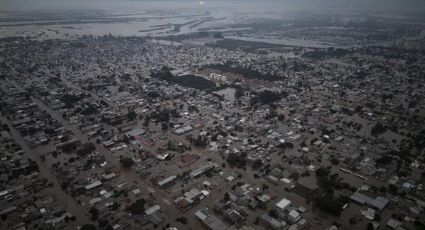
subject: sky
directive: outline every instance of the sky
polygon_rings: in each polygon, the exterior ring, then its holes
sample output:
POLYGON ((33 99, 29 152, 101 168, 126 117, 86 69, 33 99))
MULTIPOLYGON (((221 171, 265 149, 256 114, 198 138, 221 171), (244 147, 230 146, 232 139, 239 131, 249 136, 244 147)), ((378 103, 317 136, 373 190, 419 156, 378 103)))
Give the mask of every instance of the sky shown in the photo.
POLYGON ((207 9, 220 8, 256 10, 254 9, 281 11, 314 10, 323 10, 339 12, 355 12, 378 13, 386 12, 389 13, 425 13, 425 0, 201 0, 205 3, 200 5, 198 0, 0 0, 0 11, 15 10, 64 10, 68 9, 79 10, 108 10, 119 9, 123 10, 130 9, 148 9, 165 10, 185 8, 203 8, 207 9))

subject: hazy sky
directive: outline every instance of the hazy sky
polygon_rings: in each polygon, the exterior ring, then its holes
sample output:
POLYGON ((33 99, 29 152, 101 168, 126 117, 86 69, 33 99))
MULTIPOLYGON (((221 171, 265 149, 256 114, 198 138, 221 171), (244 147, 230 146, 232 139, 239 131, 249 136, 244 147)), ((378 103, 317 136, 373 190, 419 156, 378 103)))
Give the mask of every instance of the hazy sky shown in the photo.
POLYGON ((399 13, 412 12, 425 12, 425 0, 201 0, 205 3, 201 6, 198 0, 0 0, 0 10, 43 10, 66 9, 79 9, 122 10, 155 9, 164 10, 180 8, 199 8, 210 9, 214 8, 243 9, 249 9, 253 10, 257 9, 264 10, 284 11, 301 10, 323 10, 353 12, 357 11, 362 12, 362 11, 371 13, 378 12, 395 12, 399 13))

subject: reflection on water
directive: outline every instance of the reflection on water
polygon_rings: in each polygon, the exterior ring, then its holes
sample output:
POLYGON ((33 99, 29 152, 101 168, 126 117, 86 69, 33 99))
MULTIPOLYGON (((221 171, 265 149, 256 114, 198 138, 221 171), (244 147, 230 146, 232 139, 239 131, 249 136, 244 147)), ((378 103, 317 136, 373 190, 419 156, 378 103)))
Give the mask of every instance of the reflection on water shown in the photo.
POLYGON ((233 102, 235 101, 235 95, 236 89, 234 88, 229 87, 224 89, 223 89, 219 91, 216 91, 215 93, 224 97, 224 99, 228 101, 233 102))

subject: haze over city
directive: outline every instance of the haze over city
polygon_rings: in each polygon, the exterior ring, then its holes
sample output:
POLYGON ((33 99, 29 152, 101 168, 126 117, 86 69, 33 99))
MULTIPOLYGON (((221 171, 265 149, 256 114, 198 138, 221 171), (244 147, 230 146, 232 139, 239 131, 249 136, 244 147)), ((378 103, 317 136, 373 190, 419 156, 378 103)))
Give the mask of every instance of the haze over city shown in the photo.
POLYGON ((137 0, 1 0, 0 8, 0 230, 52 229, 91 230, 151 229, 174 230, 362 230, 425 230, 425 97, 425 1, 418 0, 137 0))

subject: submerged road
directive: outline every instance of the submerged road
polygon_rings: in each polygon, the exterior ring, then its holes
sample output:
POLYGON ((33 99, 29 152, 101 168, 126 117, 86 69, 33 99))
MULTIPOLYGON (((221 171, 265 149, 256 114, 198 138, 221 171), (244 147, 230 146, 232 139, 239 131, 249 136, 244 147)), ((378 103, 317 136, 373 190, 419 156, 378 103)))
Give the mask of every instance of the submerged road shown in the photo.
MULTIPOLYGON (((156 201, 161 207, 168 216, 173 218, 171 219, 167 219, 164 224, 174 222, 174 219, 181 216, 186 216, 187 213, 182 213, 176 206, 171 203, 171 200, 167 199, 170 195, 163 191, 162 190, 150 187, 150 182, 143 179, 133 170, 120 170, 121 178, 125 178, 126 182, 132 183, 132 182, 136 183, 138 188, 145 194, 152 194, 156 201)), ((67 121, 63 119, 61 115, 51 109, 43 102, 37 98, 31 97, 32 102, 33 102, 42 110, 47 112, 52 118, 56 120, 66 129, 72 131, 75 136, 75 138, 79 139, 82 143, 88 143, 90 142, 96 145, 97 152, 104 156, 107 164, 115 168, 121 168, 120 164, 119 159, 114 156, 109 150, 105 149, 103 145, 95 143, 89 140, 88 136, 82 132, 79 128, 72 125, 67 121)), ((22 92, 26 92, 18 83, 14 81, 9 79, 9 82, 22 92)), ((78 206, 80 207, 76 207, 77 213, 81 213, 77 211, 79 210, 86 209, 82 206, 78 206)), ((43 167, 45 171, 50 173, 49 170, 43 167)), ((74 89, 79 89, 74 84, 74 89)), ((22 138, 20 138, 21 142, 25 143, 22 138)), ((52 178, 54 176, 50 174, 52 178)), ((64 193, 60 188, 59 189, 64 193)), ((86 212, 87 210, 83 211, 86 212)))

